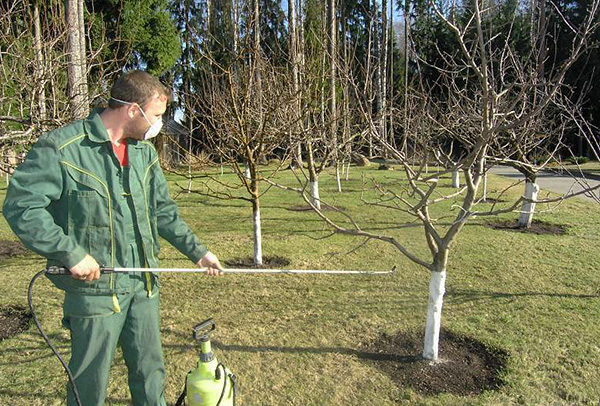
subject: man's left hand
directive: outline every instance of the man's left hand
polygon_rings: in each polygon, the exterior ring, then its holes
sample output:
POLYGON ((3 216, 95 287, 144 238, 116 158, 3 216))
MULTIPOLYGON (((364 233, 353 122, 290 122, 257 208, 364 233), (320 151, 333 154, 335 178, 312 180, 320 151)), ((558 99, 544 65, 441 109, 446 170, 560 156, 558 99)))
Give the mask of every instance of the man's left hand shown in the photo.
POLYGON ((207 268, 206 275, 215 276, 219 276, 223 275, 224 268, 221 265, 218 259, 214 254, 209 251, 198 261, 197 266, 203 268, 207 268))

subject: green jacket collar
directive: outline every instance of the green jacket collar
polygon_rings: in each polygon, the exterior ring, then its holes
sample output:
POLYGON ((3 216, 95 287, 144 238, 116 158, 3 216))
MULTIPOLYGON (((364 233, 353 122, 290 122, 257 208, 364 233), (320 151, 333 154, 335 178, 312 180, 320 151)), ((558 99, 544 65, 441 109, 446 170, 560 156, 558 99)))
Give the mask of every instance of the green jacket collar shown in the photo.
POLYGON ((89 116, 84 121, 84 128, 86 134, 90 140, 98 143, 102 143, 110 141, 110 139, 103 122, 99 114, 105 109, 101 108, 95 108, 89 116))
MULTIPOLYGON (((110 139, 100 115, 105 108, 94 108, 89 116, 84 121, 84 127, 86 134, 90 140, 99 143, 109 142, 110 139)), ((127 141, 130 146, 137 148, 143 148, 143 144, 137 140, 130 138, 127 141)))

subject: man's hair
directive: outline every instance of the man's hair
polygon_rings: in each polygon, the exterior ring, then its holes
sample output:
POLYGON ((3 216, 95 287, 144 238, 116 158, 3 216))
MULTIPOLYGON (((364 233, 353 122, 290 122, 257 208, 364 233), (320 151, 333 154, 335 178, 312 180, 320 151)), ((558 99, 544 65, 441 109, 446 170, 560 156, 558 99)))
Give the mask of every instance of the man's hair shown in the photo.
POLYGON ((134 70, 124 74, 115 81, 111 89, 110 97, 108 105, 113 109, 124 106, 122 102, 136 103, 142 107, 157 95, 166 99, 169 104, 172 100, 172 94, 157 78, 144 71, 134 70))

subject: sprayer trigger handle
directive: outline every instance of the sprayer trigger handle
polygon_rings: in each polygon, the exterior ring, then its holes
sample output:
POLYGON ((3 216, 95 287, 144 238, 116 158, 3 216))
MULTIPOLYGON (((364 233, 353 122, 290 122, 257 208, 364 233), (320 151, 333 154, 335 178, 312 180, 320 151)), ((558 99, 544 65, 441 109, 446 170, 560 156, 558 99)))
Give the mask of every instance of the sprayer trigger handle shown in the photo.
POLYGON ((70 270, 65 267, 55 266, 51 266, 46 268, 45 272, 49 275, 69 275, 71 274, 70 270))
MULTIPOLYGON (((59 266, 51 266, 46 268, 45 272, 49 275, 71 275, 71 271, 68 268, 59 266)), ((101 266, 100 268, 100 272, 104 274, 105 273, 114 273, 116 268, 112 267, 101 266)))

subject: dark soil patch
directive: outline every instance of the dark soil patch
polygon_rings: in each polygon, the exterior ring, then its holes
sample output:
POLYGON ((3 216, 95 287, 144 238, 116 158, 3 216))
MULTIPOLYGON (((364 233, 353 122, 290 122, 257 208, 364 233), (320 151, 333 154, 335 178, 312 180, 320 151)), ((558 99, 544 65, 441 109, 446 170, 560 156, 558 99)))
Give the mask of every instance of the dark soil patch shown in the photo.
MULTIPOLYGON (((297 205, 289 207, 288 206, 287 210, 292 211, 311 211, 313 210, 311 206, 303 205, 297 205)), ((345 211, 345 208, 341 207, 337 207, 333 208, 333 207, 322 204, 321 209, 322 212, 329 211, 345 211)))
POLYGON ((14 306, 9 306, 0 308, 0 341, 17 335, 27 330, 32 316, 29 312, 23 308, 14 306))
POLYGON ((505 220, 486 223, 486 226, 498 230, 503 230, 542 235, 565 235, 569 226, 548 223, 546 222, 534 219, 531 224, 530 228, 523 228, 518 225, 518 220, 505 220))
POLYGON ((424 332, 400 332, 394 335, 384 334, 374 342, 366 346, 365 350, 379 355, 373 357, 367 362, 375 363, 377 367, 390 376, 399 387, 410 387, 414 390, 425 395, 436 395, 440 393, 450 393, 463 396, 480 394, 484 391, 499 389, 503 384, 500 374, 504 370, 508 356, 505 351, 489 347, 479 341, 450 332, 442 329, 440 335, 439 350, 440 362, 434 364, 421 358, 424 332))
POLYGON ((6 258, 20 255, 24 255, 29 252, 20 242, 4 240, 0 240, 0 260, 6 258))
POLYGON ((240 258, 236 258, 228 260, 223 261, 226 267, 237 268, 245 268, 268 269, 274 269, 279 268, 290 265, 290 260, 286 258, 279 256, 264 256, 263 259, 263 265, 257 266, 254 262, 253 257, 240 258))

